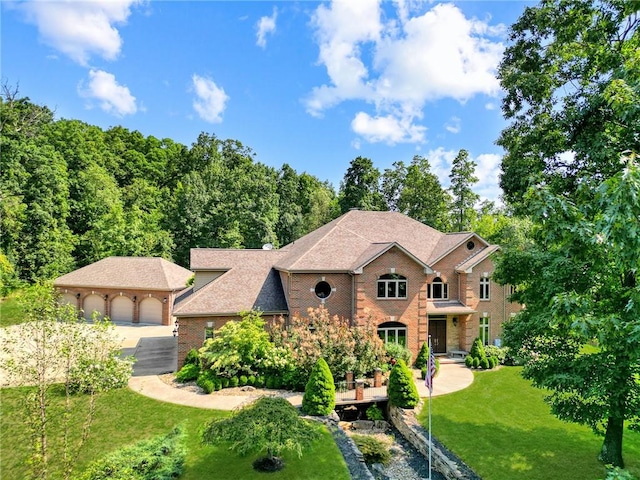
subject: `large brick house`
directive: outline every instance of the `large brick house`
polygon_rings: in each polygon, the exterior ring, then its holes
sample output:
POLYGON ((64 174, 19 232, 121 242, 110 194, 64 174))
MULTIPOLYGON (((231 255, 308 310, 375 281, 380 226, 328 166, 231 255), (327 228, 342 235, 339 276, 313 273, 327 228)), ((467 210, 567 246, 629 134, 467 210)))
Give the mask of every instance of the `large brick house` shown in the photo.
POLYGON ((387 342, 399 342, 411 349, 415 356, 430 333, 435 354, 469 350, 474 339, 479 336, 488 344, 500 339, 502 322, 521 307, 508 301, 509 289, 492 282, 494 267, 492 256, 499 249, 474 233, 466 232, 445 234, 399 213, 353 210, 280 249, 247 250, 229 249, 191 249, 191 269, 195 272, 194 289, 178 298, 173 314, 179 321, 179 367, 190 348, 201 346, 203 340, 227 322, 237 320, 241 311, 260 309, 266 319, 280 315, 287 316, 323 305, 329 312, 352 320, 372 316, 378 325, 378 333, 387 342))

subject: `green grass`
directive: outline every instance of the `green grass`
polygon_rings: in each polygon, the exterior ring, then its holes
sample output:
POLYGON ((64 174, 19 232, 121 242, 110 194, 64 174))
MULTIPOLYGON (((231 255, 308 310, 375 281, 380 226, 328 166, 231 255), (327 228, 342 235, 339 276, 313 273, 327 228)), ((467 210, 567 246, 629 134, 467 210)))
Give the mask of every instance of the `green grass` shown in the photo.
MULTIPOLYGON (((101 395, 91 437, 78 462, 77 472, 81 471, 89 462, 123 446, 157 434, 166 434, 174 425, 182 424, 186 428, 188 453, 182 480, 221 479, 264 479, 266 474, 255 472, 252 468, 252 461, 259 456, 240 458, 228 449, 229 445, 206 446, 201 444, 199 433, 201 426, 211 419, 226 416, 225 412, 187 407, 156 401, 135 393, 128 389, 121 389, 101 395)), ((26 479, 27 469, 27 433, 19 411, 23 388, 1 389, 2 413, 0 456, 2 460, 1 475, 3 479, 26 479)), ((313 479, 348 480, 349 475, 346 465, 329 432, 323 427, 323 437, 311 446, 300 459, 295 456, 284 455, 286 466, 282 471, 269 474, 269 478, 274 480, 313 479)), ((59 478, 55 460, 53 478, 59 478)))
MULTIPOLYGON (((474 383, 467 389, 448 395, 432 398, 432 426, 434 436, 455 453, 485 480, 508 480, 519 479, 536 480, 603 479, 606 475, 605 467, 597 460, 603 438, 594 435, 589 428, 571 423, 562 422, 550 413, 549 407, 543 402, 544 392, 534 388, 520 376, 521 368, 513 367, 504 367, 496 371, 476 372, 474 383)), ((623 454, 627 469, 640 479, 640 432, 624 431, 623 454)), ((424 426, 428 425, 428 409, 424 407, 419 419, 424 426)))
POLYGON ((17 324, 22 323, 23 319, 21 310, 18 300, 21 292, 14 292, 6 297, 0 299, 0 327, 6 327, 17 324))

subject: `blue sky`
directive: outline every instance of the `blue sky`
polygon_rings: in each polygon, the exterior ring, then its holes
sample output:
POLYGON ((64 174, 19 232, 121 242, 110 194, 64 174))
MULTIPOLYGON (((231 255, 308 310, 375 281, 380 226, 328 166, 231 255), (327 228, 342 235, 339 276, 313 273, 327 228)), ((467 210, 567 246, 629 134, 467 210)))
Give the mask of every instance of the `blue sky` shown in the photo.
POLYGON ((331 182, 337 190, 350 162, 358 156, 369 157, 381 172, 399 160, 409 163, 414 155, 426 156, 446 187, 451 161, 463 147, 478 164, 476 191, 484 198, 495 200, 500 196, 498 180, 501 151, 494 143, 505 124, 500 111, 501 92, 495 73, 507 40, 508 28, 530 3, 515 1, 473 1, 446 3, 415 0, 356 0, 331 2, 209 1, 43 1, 2 2, 2 79, 10 85, 19 85, 20 94, 56 110, 56 117, 78 119, 105 128, 116 125, 191 145, 201 131, 240 141, 255 151, 257 161, 279 168, 283 163, 331 182))

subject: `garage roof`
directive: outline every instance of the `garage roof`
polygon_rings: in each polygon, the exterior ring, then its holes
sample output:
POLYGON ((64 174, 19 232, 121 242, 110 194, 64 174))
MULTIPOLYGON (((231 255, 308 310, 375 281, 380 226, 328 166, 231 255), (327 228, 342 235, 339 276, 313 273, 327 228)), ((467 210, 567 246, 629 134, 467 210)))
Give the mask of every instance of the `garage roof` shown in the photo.
POLYGON ((54 282, 54 286, 59 287, 127 288, 132 289, 170 291, 185 289, 187 280, 193 275, 191 271, 159 257, 108 257, 57 278, 54 282))

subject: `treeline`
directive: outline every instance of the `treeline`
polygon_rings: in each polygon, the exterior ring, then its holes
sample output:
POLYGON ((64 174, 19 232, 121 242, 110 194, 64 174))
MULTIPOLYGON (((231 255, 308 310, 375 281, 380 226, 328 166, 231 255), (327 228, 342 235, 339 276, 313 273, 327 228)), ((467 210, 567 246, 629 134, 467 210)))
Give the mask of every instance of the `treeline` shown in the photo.
MULTIPOLYGON (((306 173, 299 173, 285 163, 279 170, 255 161, 255 153, 237 140, 224 140, 203 132, 189 148, 168 138, 160 139, 118 126, 105 130, 77 120, 55 119, 52 110, 19 97, 5 86, 0 102, 1 196, 0 270, 4 289, 19 281, 31 282, 52 278, 111 255, 161 256, 188 267, 190 247, 259 248, 268 243, 277 248, 293 241, 352 208, 399 211, 443 231, 470 229, 481 216, 473 209, 478 197, 472 191, 474 166, 463 149, 453 165, 451 190, 444 190, 425 158, 415 157, 408 166, 401 161, 381 174, 368 158, 354 158, 336 194, 332 185, 306 173)), ((490 212, 492 225, 498 217, 492 206, 484 205, 485 214, 490 212)))

